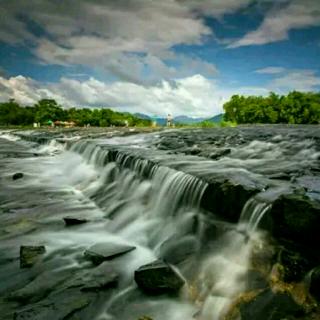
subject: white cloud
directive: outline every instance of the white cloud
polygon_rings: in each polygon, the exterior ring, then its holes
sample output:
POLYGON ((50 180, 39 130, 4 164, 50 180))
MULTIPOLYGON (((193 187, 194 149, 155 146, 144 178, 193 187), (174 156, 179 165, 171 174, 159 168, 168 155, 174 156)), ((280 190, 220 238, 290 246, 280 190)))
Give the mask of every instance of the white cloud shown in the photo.
POLYGON ((274 42, 288 39, 290 30, 311 27, 320 25, 320 0, 292 0, 286 7, 276 7, 267 13, 261 25, 257 30, 249 32, 242 38, 229 45, 229 48, 235 48, 243 46, 256 45, 260 45, 274 42))
POLYGON ((262 74, 277 74, 282 73, 286 71, 286 69, 282 67, 267 67, 265 68, 256 70, 255 73, 262 74))
POLYGON ((222 102, 221 92, 214 82, 199 75, 180 79, 173 81, 163 81, 155 85, 149 86, 145 86, 133 83, 125 82, 104 83, 93 78, 85 81, 63 78, 58 83, 42 85, 34 80, 20 76, 7 79, 0 77, 0 87, 4 88, 0 93, 0 99, 3 101, 13 98, 19 102, 25 104, 31 104, 42 98, 54 98, 60 103, 66 106, 109 106, 119 111, 140 112, 165 116, 168 112, 177 115, 183 114, 196 117, 213 115, 222 112, 221 100, 222 102))
POLYGON ((291 90, 306 91, 314 91, 320 87, 320 77, 316 75, 315 71, 309 70, 291 70, 285 74, 272 80, 269 85, 270 89, 273 90, 282 91, 286 92, 291 90))
POLYGON ((165 79, 185 77, 200 73, 204 76, 211 76, 216 73, 216 67, 211 63, 195 58, 187 58, 181 55, 177 56, 172 52, 172 47, 183 44, 188 45, 202 44, 204 37, 212 35, 214 31, 205 24, 203 16, 209 16, 220 17, 246 6, 254 0, 204 0, 200 1, 192 0, 163 0, 159 1, 145 0, 84 0, 72 1, 30 0, 14 0, 1 2, 0 41, 12 44, 26 44, 42 62, 48 64, 71 65, 78 64, 93 67, 117 77, 122 80, 138 83, 145 82, 150 83, 165 79), (37 30, 40 35, 36 36, 29 28, 31 21, 33 25, 33 30, 37 30))
POLYGON ((284 74, 275 74, 275 78, 264 87, 242 87, 226 89, 221 87, 217 82, 199 75, 192 76, 169 81, 165 80, 152 85, 147 86, 140 84, 121 81, 110 83, 103 82, 93 78, 84 81, 66 78, 62 78, 59 82, 42 84, 30 78, 19 76, 7 79, 0 76, 0 100, 5 101, 12 98, 23 104, 32 104, 43 98, 53 98, 66 107, 76 106, 101 107, 110 107, 118 111, 139 112, 155 115, 164 116, 169 113, 176 115, 186 115, 196 117, 208 117, 222 112, 222 106, 233 94, 250 95, 266 95, 271 91, 286 93, 293 90, 310 91, 320 88, 320 78, 312 70, 289 70, 284 74))

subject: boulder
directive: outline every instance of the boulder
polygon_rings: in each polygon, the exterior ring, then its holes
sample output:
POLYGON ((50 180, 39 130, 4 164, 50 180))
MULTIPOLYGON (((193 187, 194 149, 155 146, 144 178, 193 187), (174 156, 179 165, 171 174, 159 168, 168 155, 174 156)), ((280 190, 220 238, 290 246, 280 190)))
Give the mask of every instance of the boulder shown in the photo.
POLYGON ((262 292, 256 296, 251 300, 240 305, 241 320, 250 320, 254 319, 265 320, 273 320, 288 319, 288 317, 296 316, 298 317, 304 314, 302 307, 297 304, 288 293, 274 293, 269 289, 262 292))
POLYGON ((84 252, 84 256, 95 264, 97 265, 107 260, 110 260, 120 256, 126 253, 133 251, 136 247, 132 246, 126 245, 110 242, 105 242, 107 243, 98 243, 94 245, 88 249, 84 252))
POLYGON ((13 173, 12 179, 15 180, 21 179, 25 176, 24 175, 23 173, 15 173, 14 175, 13 173))
POLYGON ((310 286, 309 290, 313 297, 319 302, 320 302, 320 267, 317 267, 312 271, 310 281, 310 286))
POLYGON ((169 239, 162 244, 160 248, 160 258, 168 263, 173 264, 177 264, 184 261, 194 254, 199 250, 199 244, 197 240, 194 236, 190 235, 190 236, 179 237, 175 236, 169 239))
POLYGON ((66 226, 73 226, 83 224, 89 221, 85 218, 81 217, 76 217, 68 216, 63 218, 64 221, 66 226))
POLYGON ((21 246, 20 249, 20 267, 23 268, 28 268, 33 266, 41 257, 46 251, 44 246, 21 246))
POLYGON ((280 197, 273 203, 270 213, 273 222, 272 227, 273 235, 278 239, 282 238, 294 242, 298 243, 302 246, 310 247, 318 249, 318 244, 320 241, 320 204, 317 200, 310 198, 307 194, 299 193, 288 194, 280 197))
POLYGON ((161 261, 155 261, 155 262, 142 266, 137 270, 135 272, 134 277, 137 284, 140 289, 149 294, 154 294, 177 293, 182 286, 183 286, 185 282, 181 276, 168 264, 161 261))
POLYGON ((278 258, 278 262, 283 268, 283 280, 286 282, 298 282, 302 280, 310 269, 310 265, 309 261, 305 258, 298 252, 282 248, 279 253, 278 258))
POLYGON ((259 181, 253 177, 241 171, 232 171, 219 174, 212 173, 211 175, 203 178, 209 183, 203 195, 201 201, 201 207, 208 211, 221 217, 225 220, 233 222, 238 222, 242 210, 247 201, 254 195, 263 190, 266 186, 263 181, 259 181))

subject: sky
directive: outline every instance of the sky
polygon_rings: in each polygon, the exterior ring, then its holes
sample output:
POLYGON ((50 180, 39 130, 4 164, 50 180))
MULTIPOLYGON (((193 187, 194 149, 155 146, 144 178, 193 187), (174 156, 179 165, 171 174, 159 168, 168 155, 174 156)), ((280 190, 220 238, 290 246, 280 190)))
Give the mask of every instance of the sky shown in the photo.
POLYGON ((169 113, 175 116, 208 117, 221 113, 223 104, 234 94, 253 95, 267 95, 271 90, 282 95, 294 90, 307 91, 320 91, 320 0, 103 0, 0 0, 0 101, 13 99, 24 105, 31 105, 43 98, 52 98, 65 107, 110 107, 116 110, 143 113, 154 116, 164 116, 169 113))

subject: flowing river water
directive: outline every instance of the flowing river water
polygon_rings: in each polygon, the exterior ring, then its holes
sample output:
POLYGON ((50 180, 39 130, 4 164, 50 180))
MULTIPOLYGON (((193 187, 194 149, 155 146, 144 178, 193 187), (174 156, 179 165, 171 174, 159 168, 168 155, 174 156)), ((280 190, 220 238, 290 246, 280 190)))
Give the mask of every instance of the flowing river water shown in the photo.
MULTIPOLYGON (((268 142, 255 140, 231 148, 231 153, 216 160, 185 154, 169 152, 158 147, 166 134, 154 133, 131 135, 124 137, 81 139, 76 135, 39 144, 8 132, 2 132, 1 143, 3 152, 0 160, 1 188, 1 238, 0 247, 2 254, 0 268, 0 306, 5 319, 25 319, 105 319, 136 320, 145 315, 155 320, 217 320, 224 319, 237 297, 248 290, 252 253, 256 249, 263 251, 267 245, 266 232, 259 230, 259 224, 272 206, 270 201, 250 197, 244 205, 238 222, 227 222, 215 215, 208 217, 207 209, 203 208, 202 201, 210 182, 202 177, 225 173, 231 168, 240 179, 244 174, 261 186, 259 192, 268 194, 262 185, 266 176, 261 171, 269 175, 281 173, 290 167, 291 172, 312 168, 320 155, 313 143, 308 139, 296 143, 294 152, 288 142, 276 135, 268 142), (117 287, 92 293, 79 293, 71 284, 80 272, 92 269, 92 264, 83 257, 84 250, 97 243, 108 243, 134 246, 135 250, 107 262, 118 275, 117 287), (139 290, 134 280, 134 272, 140 267, 159 259, 167 261, 184 280, 185 284, 178 295, 148 295, 139 290), (45 245, 46 252, 42 262, 29 269, 20 269, 19 264, 19 249, 21 245, 45 245), (85 217, 89 222, 73 227, 64 227, 63 218, 67 216, 85 217), (12 173, 23 172, 23 179, 12 181, 12 173), (64 304, 77 306, 70 310, 64 304), (68 310, 60 314, 60 308, 68 310)), ((276 181, 269 192, 271 196, 288 189, 288 182, 276 181)))

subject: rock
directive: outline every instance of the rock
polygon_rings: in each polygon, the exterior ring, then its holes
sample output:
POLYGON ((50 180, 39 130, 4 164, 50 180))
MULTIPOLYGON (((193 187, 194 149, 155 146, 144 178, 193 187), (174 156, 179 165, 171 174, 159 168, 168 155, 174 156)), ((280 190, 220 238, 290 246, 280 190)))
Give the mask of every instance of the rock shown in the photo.
POLYGON ((241 320, 250 320, 254 319, 265 320, 274 320, 287 319, 291 316, 296 316, 298 317, 304 314, 302 307, 297 304, 292 298, 291 296, 286 293, 274 293, 269 289, 259 294, 249 302, 243 303, 240 306, 241 320))
POLYGON ((261 289, 265 289, 268 287, 268 283, 264 276, 259 272, 255 270, 248 270, 248 271, 245 276, 246 289, 247 291, 251 291, 261 289))
POLYGON ((13 181, 14 180, 22 179, 24 176, 24 174, 22 173, 15 173, 12 177, 13 181))
POLYGON ((301 254, 297 252, 292 251, 285 249, 281 249, 279 253, 278 260, 278 261, 283 268, 283 280, 286 282, 298 282, 302 280, 309 270, 310 268, 310 264, 307 259, 301 256, 301 254))
POLYGON ((106 243, 98 243, 94 245, 88 249, 84 252, 85 257, 92 261, 93 263, 98 265, 107 260, 110 260, 129 252, 134 250, 137 247, 126 245, 109 242, 106 243))
POLYGON ((28 268, 33 266, 40 258, 46 251, 44 246, 21 246, 20 249, 20 267, 23 268, 28 268))
POLYGON ((77 278, 76 282, 79 282, 81 287, 81 291, 97 291, 112 288, 116 286, 118 282, 119 275, 115 271, 109 264, 109 262, 104 262, 96 268, 87 272, 82 276, 77 278))
POLYGON ((201 201, 201 207, 208 211, 221 217, 225 220, 233 222, 238 222, 242 210, 247 201, 254 195, 258 193, 266 187, 264 183, 246 173, 239 171, 221 173, 221 175, 213 173, 205 178, 208 183, 208 186, 203 195, 201 201))
POLYGON ((82 309, 90 304, 92 300, 91 296, 83 293, 76 290, 65 290, 67 291, 57 293, 59 294, 52 295, 38 303, 29 305, 21 309, 16 311, 14 315, 14 320, 42 320, 47 319, 62 320, 66 319, 70 316, 75 312, 82 309))
POLYGON ((320 267, 317 267, 312 271, 311 276, 310 282, 310 286, 309 290, 313 297, 319 302, 320 302, 320 267))
POLYGON ((173 264, 177 264, 184 261, 189 257, 197 252, 199 248, 198 242, 194 236, 190 235, 191 236, 186 236, 181 238, 177 237, 173 237, 169 239, 162 244, 160 248, 160 258, 164 260, 165 262, 173 264))
POLYGON ((271 215, 273 223, 272 226, 273 235, 278 239, 283 238, 307 247, 312 247, 318 250, 318 244, 320 241, 320 203, 305 194, 297 193, 284 195, 276 200, 273 205, 269 214, 271 215))
POLYGON ((8 299, 14 301, 27 302, 31 302, 38 301, 43 298, 49 293, 56 287, 64 281, 71 275, 71 271, 65 271, 55 272, 50 271, 42 273, 24 287, 12 293, 8 297, 8 299))
POLYGON ((227 155, 231 153, 231 149, 229 148, 225 148, 227 149, 220 149, 215 152, 211 153, 209 156, 210 159, 215 160, 216 160, 227 155))
POLYGON ((89 221, 85 218, 79 217, 75 217, 67 216, 69 217, 64 217, 63 219, 64 221, 66 226, 73 226, 83 224, 89 221))
POLYGON ((183 286, 185 282, 179 274, 169 265, 163 262, 159 261, 154 262, 140 267, 135 273, 134 277, 137 284, 140 289, 147 293, 152 294, 177 293, 182 286, 183 286))

